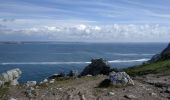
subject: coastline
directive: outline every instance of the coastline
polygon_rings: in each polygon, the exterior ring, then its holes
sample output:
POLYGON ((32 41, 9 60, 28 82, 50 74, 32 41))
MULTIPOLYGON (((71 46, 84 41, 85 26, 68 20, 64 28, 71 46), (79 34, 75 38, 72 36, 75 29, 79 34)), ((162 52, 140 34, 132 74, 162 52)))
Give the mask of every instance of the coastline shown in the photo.
POLYGON ((111 68, 109 62, 101 58, 99 59, 92 59, 90 63, 84 69, 80 74, 75 70, 70 71, 68 74, 62 73, 58 74, 54 74, 46 78, 42 82, 32 81, 28 81, 25 83, 17 84, 18 78, 22 75, 20 69, 16 69, 10 70, 2 74, 1 75, 1 79, 0 98, 10 100, 40 100, 64 100, 92 100, 96 99, 99 100, 103 100, 122 99, 120 100, 137 99, 152 100, 161 99, 166 100, 170 99, 170 63, 169 58, 170 60, 169 51, 170 45, 162 51, 157 57, 153 56, 152 59, 140 65, 127 68, 123 69, 117 69, 111 68))

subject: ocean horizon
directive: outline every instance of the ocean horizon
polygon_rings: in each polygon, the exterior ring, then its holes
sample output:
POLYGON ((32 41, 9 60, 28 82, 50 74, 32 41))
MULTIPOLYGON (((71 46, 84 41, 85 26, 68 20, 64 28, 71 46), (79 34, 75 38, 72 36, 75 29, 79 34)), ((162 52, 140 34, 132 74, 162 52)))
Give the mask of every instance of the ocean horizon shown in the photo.
POLYGON ((24 82, 33 80, 40 81, 49 76, 53 74, 59 73, 62 72, 67 73, 71 70, 78 70, 80 73, 84 67, 91 63, 91 59, 103 58, 105 60, 114 68, 125 68, 131 66, 142 64, 143 62, 147 61, 154 55, 161 52, 162 49, 165 48, 168 43, 98 43, 76 42, 35 42, 37 43, 31 42, 1 42, 0 47, 0 72, 2 72, 15 68, 19 68, 21 69, 23 73, 19 81, 24 82))

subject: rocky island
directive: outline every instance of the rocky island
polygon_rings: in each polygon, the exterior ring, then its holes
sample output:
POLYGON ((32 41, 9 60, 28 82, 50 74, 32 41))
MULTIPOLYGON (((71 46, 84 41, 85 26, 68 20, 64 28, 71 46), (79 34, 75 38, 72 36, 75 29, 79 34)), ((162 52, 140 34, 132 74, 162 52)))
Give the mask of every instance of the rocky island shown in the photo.
POLYGON ((52 75, 45 79, 41 82, 37 83, 36 81, 29 81, 24 84, 17 84, 17 79, 22 75, 20 69, 15 69, 5 72, 0 75, 0 98, 3 100, 166 100, 170 99, 170 43, 167 48, 163 50, 160 54, 155 55, 152 59, 145 63, 141 65, 130 67, 126 69, 122 69, 116 70, 117 69, 112 69, 108 62, 102 59, 92 59, 90 64, 79 74, 75 71, 71 71, 67 76, 63 73, 57 74, 52 75))

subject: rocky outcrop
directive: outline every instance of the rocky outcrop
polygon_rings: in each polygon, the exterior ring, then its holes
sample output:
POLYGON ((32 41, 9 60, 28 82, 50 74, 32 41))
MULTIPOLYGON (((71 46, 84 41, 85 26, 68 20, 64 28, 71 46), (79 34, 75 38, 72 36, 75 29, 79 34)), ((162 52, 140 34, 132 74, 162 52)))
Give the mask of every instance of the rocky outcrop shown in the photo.
POLYGON ((161 53, 161 59, 166 60, 166 59, 170 59, 170 42, 169 44, 161 53))
POLYGON ((105 60, 101 59, 92 59, 91 62, 91 64, 90 64, 86 67, 85 68, 80 75, 82 76, 89 75, 93 75, 94 76, 100 74, 108 75, 110 71, 110 66, 109 65, 105 60))
POLYGON ((132 79, 130 77, 126 72, 116 72, 118 73, 114 72, 111 72, 109 76, 109 78, 111 82, 112 85, 117 86, 123 86, 130 85, 134 85, 134 83, 132 79))
POLYGON ((158 54, 154 55, 151 59, 151 60, 147 61, 150 63, 158 61, 161 59, 161 54, 158 54))
POLYGON ((5 72, 0 75, 0 86, 1 86, 6 83, 8 82, 12 85, 17 85, 18 84, 18 80, 21 74, 22 73, 20 69, 16 68, 17 69, 13 69, 5 72))
POLYGON ((159 54, 154 55, 151 59, 152 60, 147 61, 150 63, 156 62, 160 60, 165 60, 170 59, 170 42, 169 45, 159 54))

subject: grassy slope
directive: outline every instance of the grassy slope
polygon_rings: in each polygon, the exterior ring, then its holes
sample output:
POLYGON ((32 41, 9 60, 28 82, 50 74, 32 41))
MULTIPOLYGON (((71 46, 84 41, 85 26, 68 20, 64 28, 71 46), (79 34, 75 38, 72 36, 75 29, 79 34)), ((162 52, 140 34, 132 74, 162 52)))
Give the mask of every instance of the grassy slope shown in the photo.
POLYGON ((145 64, 138 66, 131 67, 124 70, 128 73, 128 74, 132 76, 141 75, 149 74, 162 73, 168 73, 169 75, 170 71, 170 60, 165 60, 167 61, 160 61, 150 64, 145 64))

